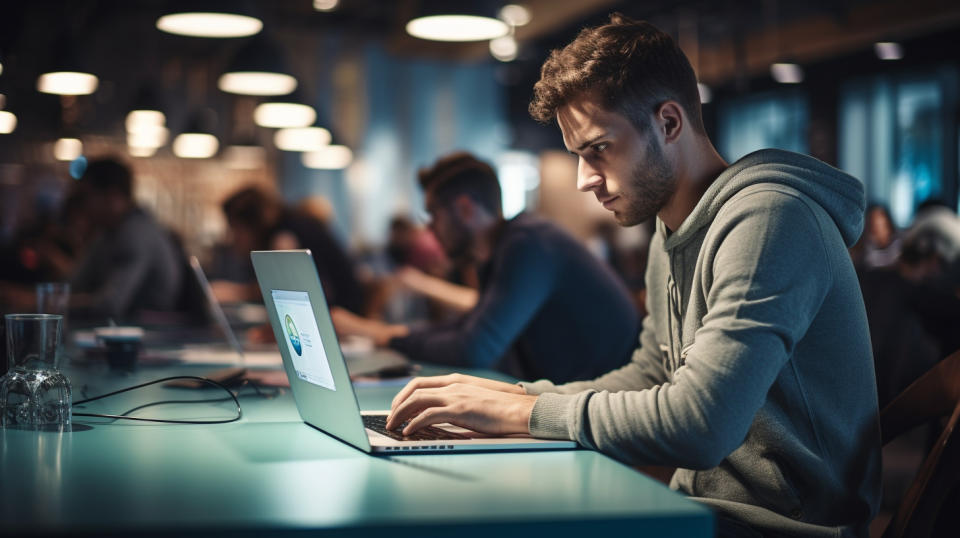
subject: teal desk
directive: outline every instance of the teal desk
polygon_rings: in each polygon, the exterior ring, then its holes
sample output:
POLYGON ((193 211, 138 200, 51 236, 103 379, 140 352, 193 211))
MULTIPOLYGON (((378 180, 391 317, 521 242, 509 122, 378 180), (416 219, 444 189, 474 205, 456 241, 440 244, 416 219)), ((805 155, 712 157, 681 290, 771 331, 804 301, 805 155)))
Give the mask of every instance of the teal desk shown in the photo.
MULTIPOLYGON (((26 533, 103 535, 111 533, 255 535, 322 531, 334 535, 366 535, 385 530, 392 536, 495 536, 558 533, 562 535, 613 536, 613 532, 635 536, 712 536, 713 522, 710 511, 645 476, 598 453, 586 450, 542 452, 371 457, 300 422, 290 391, 273 399, 242 396, 243 421, 221 425, 169 425, 75 418, 74 431, 66 433, 0 430, 0 533, 19 535, 26 533)), ((77 401, 85 385, 89 396, 174 373, 198 374, 210 368, 147 368, 123 377, 97 367, 70 372, 77 401)), ((150 401, 186 398, 219 398, 222 392, 154 387, 89 404, 90 412, 120 412, 150 401)), ((159 406, 140 411, 141 416, 177 418, 228 418, 233 402, 159 406)), ((359 387, 362 408, 387 408, 398 387, 359 387)))

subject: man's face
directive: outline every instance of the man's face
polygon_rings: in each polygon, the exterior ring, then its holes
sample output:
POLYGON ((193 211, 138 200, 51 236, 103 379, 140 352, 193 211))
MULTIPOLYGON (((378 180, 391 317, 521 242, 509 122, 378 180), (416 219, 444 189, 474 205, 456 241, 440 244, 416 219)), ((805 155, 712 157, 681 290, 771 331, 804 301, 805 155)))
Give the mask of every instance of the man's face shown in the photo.
POLYGON ((426 208, 431 217, 430 228, 446 254, 451 260, 462 261, 468 256, 472 243, 472 237, 469 229, 457 215, 452 202, 444 203, 429 193, 426 198, 426 208))
POLYGON ((585 94, 558 109, 557 117, 566 148, 579 158, 577 189, 583 192, 593 192, 603 207, 613 212, 616 220, 622 226, 636 225, 653 217, 669 202, 676 188, 676 177, 654 132, 641 133, 625 116, 604 109, 598 105, 600 100, 585 94))

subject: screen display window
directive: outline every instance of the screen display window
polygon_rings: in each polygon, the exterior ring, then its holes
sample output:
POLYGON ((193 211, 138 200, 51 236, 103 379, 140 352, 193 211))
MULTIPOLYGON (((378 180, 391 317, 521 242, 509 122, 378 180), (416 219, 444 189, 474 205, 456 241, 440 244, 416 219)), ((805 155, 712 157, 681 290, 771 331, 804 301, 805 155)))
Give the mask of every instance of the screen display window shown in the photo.
POLYGON ((336 390, 334 381, 311 304, 307 293, 298 291, 271 290, 271 294, 294 369, 299 378, 310 383, 332 390, 336 390))

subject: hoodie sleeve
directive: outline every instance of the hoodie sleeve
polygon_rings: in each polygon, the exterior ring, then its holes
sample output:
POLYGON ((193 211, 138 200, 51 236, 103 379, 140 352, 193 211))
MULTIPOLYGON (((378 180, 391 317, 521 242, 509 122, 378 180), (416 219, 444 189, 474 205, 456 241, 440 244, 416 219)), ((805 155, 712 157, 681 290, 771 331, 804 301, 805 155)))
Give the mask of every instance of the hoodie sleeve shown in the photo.
POLYGON ((742 443, 771 386, 809 326, 830 287, 830 268, 819 224, 805 198, 784 192, 760 191, 731 200, 717 216, 703 244, 703 281, 706 288, 707 312, 682 365, 667 382, 641 390, 610 391, 593 388, 573 394, 544 393, 539 396, 530 419, 531 434, 542 437, 571 439, 630 463, 678 466, 691 469, 711 469, 742 443))

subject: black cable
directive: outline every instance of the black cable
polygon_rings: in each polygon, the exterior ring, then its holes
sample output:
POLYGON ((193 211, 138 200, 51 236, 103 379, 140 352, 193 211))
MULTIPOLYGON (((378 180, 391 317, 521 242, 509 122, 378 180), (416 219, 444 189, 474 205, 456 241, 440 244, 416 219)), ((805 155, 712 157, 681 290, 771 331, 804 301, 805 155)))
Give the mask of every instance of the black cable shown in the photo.
MULTIPOLYGON (((73 416, 80 416, 140 421, 149 422, 180 424, 223 424, 239 421, 242 417, 242 409, 236 395, 225 386, 215 381, 206 378, 195 376, 170 376, 105 394, 81 400, 73 403, 73 407, 119 394, 163 382, 180 379, 190 379, 209 384, 222 389, 228 393, 236 405, 237 416, 229 419, 211 420, 191 420, 157 419, 135 417, 124 415, 95 414, 91 413, 72 413, 73 416)), ((208 400, 189 400, 189 402, 204 402, 208 400)), ((147 406, 141 406, 130 411, 131 412, 147 406)), ((226 401, 229 399, 225 398, 219 401, 226 401)), ((173 401, 158 403, 174 403, 173 401)))

